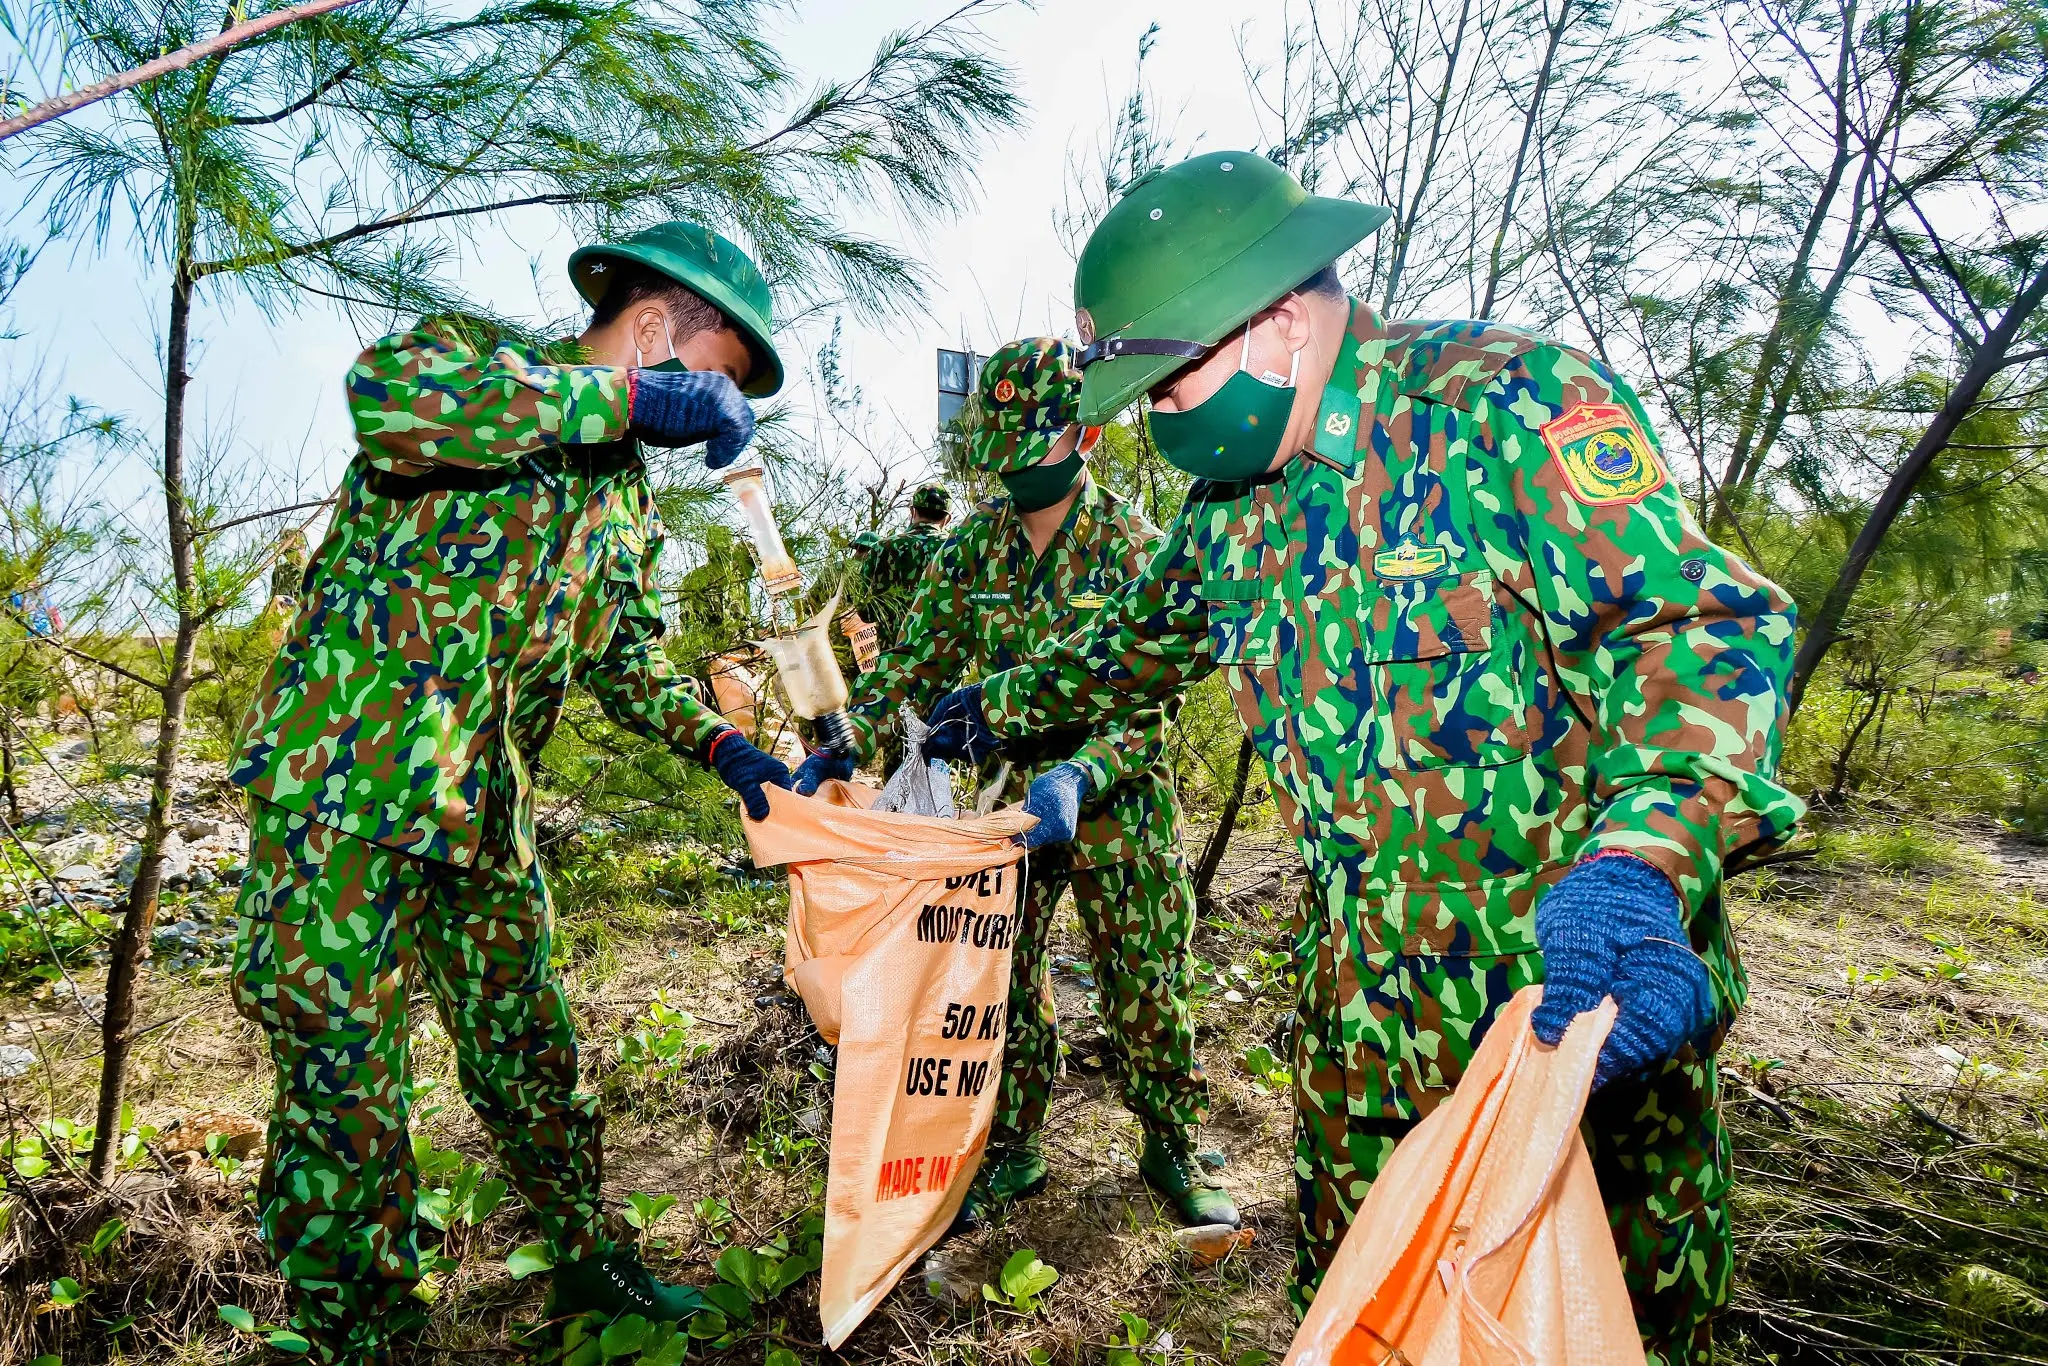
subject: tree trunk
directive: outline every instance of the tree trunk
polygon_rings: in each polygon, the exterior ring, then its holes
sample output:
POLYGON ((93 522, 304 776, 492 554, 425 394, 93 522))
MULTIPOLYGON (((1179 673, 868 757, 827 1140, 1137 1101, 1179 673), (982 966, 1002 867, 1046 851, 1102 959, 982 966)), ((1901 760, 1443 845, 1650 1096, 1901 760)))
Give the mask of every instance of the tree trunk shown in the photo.
POLYGON ((178 619, 169 672, 162 691, 163 706, 138 869, 111 952, 102 1025, 103 1065, 89 1170, 93 1178, 104 1183, 111 1177, 120 1148, 121 1115, 143 964, 147 961, 162 885, 163 849, 170 826, 174 779, 200 624, 195 596, 192 529, 183 484, 182 427, 190 375, 186 372, 193 282, 189 274, 189 234, 178 253, 172 292, 166 350, 166 407, 162 471, 170 555, 178 619))
POLYGON ((1556 20, 1549 26, 1546 45, 1510 175, 1503 194, 1502 211, 1491 248, 1483 298, 1474 316, 1480 319, 1490 319, 1500 283, 1506 240, 1513 223, 1518 190, 1524 174, 1530 145, 1546 102, 1557 53, 1571 17, 1574 0, 1562 0, 1556 20))
POLYGON ((1243 805, 1255 750, 1252 740, 1246 737, 1241 740, 1236 762, 1231 791, 1219 815, 1218 822, 1204 846, 1194 875, 1194 890, 1198 906, 1207 907, 1210 902, 1210 890, 1243 805))
POLYGON ((1840 635, 1840 627, 1864 574, 1928 468, 1947 448, 1958 427, 1973 410, 1991 379, 2006 365, 2013 346, 2048 295, 2048 267, 2043 267, 2013 299, 1995 326, 1973 350, 1965 372, 1921 437, 1895 470, 1859 532, 1836 579, 1810 624, 1797 655, 1787 695, 1788 711, 1796 713, 1811 678, 1840 635))
POLYGON ((10 821, 18 827, 22 821, 15 781, 15 759, 10 712, 0 712, 0 792, 4 792, 10 812, 10 821))
POLYGON ((1446 134, 1455 83, 1473 0, 1464 0, 1460 7, 1456 28, 1446 53, 1446 67, 1440 87, 1431 106, 1431 123, 1423 161, 1412 197, 1405 209, 1396 219, 1392 254, 1381 304, 1381 312, 1391 317, 1415 232, 1423 214, 1427 195, 1446 134))
MULTIPOLYGON (((1791 336, 1798 328, 1824 326, 1825 318, 1801 319, 1798 305, 1806 291, 1810 262, 1829 220, 1833 204, 1854 157, 1854 130, 1848 117, 1858 1, 1851 0, 1840 6, 1840 37, 1834 86, 1829 93, 1833 118, 1831 163, 1810 207, 1802 235, 1776 299, 1772 324, 1764 337, 1724 472, 1714 491, 1712 513, 1706 528, 1709 539, 1723 536, 1733 521, 1735 492, 1750 461, 1759 423, 1768 402, 1782 351, 1790 344, 1803 362, 1804 350, 1791 336)), ((1798 360, 1787 370, 1787 392, 1797 381, 1798 360)))

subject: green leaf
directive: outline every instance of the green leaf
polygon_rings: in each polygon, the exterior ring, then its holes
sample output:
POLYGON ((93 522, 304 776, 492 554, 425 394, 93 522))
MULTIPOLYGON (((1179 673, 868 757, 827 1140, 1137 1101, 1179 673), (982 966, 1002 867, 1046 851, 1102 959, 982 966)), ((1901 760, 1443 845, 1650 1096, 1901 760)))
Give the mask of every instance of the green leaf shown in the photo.
POLYGON ((506 1259, 506 1265, 515 1280, 522 1279, 539 1272, 552 1269, 554 1263, 544 1244, 538 1241, 517 1247, 506 1259))
POLYGON ((731 1320, 745 1320, 751 1316, 752 1300, 741 1287, 722 1282, 715 1282, 700 1288, 704 1299, 731 1320))
POLYGON ((1005 1293, 1016 1300, 1033 1298, 1057 1281, 1060 1275, 1056 1269, 1040 1260, 1034 1249, 1020 1249, 1009 1258, 1000 1272, 1000 1284, 1005 1293))
POLYGON ((1249 1349, 1237 1357, 1234 1366, 1263 1366, 1275 1359, 1273 1353, 1260 1349, 1249 1349))
POLYGON ((751 1249, 741 1246, 726 1248, 714 1264, 714 1271, 722 1279, 744 1290, 751 1301, 760 1302, 768 1297, 763 1288, 764 1267, 762 1258, 751 1249))
POLYGON ((818 1267, 818 1261, 810 1257, 801 1255, 788 1258, 775 1266, 766 1278, 766 1289, 768 1297, 777 1296, 800 1281, 818 1267))
POLYGON ((801 1366, 800 1360, 795 1353, 785 1348, 777 1348, 770 1351, 766 1358, 765 1366, 801 1366))
POLYGON ((484 1177, 485 1170, 481 1163, 467 1162, 455 1175, 448 1188, 448 1192, 451 1203, 458 1207, 465 1205, 484 1177))
POLYGON ((86 1254, 89 1258, 98 1256, 120 1239, 128 1227, 124 1221, 118 1218, 112 1218, 105 1222, 95 1233, 89 1243, 86 1254))
POLYGON ((692 1316, 687 1323, 688 1337, 700 1340, 710 1340, 723 1335, 729 1327, 729 1321, 726 1315, 718 1310, 707 1308, 692 1316))
POLYGON ((1106 1366, 1139 1366, 1138 1358, 1130 1349, 1122 1347, 1110 1347, 1106 1354, 1106 1366))
POLYGON ((290 1354, 303 1354, 310 1350, 310 1342, 303 1336, 296 1332, 285 1329, 274 1329, 264 1333, 264 1339, 273 1349, 290 1354))
POLYGON ((425 1190, 418 1193, 417 1208, 421 1217, 436 1229, 446 1231, 453 1211, 450 1195, 437 1190, 425 1190))
MULTIPOLYGON (((637 1366, 681 1366, 686 1356, 690 1340, 690 1335, 671 1331, 670 1336, 658 1346, 645 1351, 637 1366)), ((692 1327, 696 1318, 718 1317, 714 1311, 705 1311, 693 1317, 692 1327)), ((673 1330, 673 1325, 663 1325, 673 1330)))
POLYGON ((599 1339, 600 1350, 606 1359, 635 1354, 640 1350, 647 1336, 648 1322, 642 1315, 628 1314, 610 1323, 602 1332, 599 1339))
POLYGON ((61 1309, 71 1307, 82 1301, 86 1292, 75 1279, 64 1277, 53 1281, 50 1286, 50 1301, 61 1309))
POLYGON ((651 1229, 665 1213, 679 1203, 679 1197, 672 1195, 653 1196, 642 1193, 631 1193, 627 1196, 628 1206, 622 1215, 631 1226, 644 1230, 651 1229))
POLYGON ((256 1326, 254 1316, 247 1310, 238 1305, 229 1304, 220 1306, 217 1311, 221 1319, 240 1331, 253 1332, 256 1326))
POLYGON ((29 1366, 62 1366, 61 1358, 54 1354, 46 1354, 35 1359, 29 1366))
POLYGON ((1149 1321, 1128 1311, 1118 1311, 1125 1326, 1128 1346, 1135 1347, 1142 1345, 1150 1334, 1149 1321))
POLYGON ((462 1214, 463 1221, 473 1226, 481 1224, 498 1208, 508 1191, 508 1184, 504 1181, 496 1178, 480 1182, 471 1194, 462 1214))

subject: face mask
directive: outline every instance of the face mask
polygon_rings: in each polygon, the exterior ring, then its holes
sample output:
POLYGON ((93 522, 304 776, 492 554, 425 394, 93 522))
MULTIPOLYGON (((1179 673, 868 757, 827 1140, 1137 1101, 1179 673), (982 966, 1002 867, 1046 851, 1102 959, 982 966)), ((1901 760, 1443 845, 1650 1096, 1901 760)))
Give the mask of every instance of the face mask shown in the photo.
POLYGON ((1080 476, 1084 463, 1082 454, 1077 450, 1065 459, 1050 465, 1035 465, 999 477, 1011 496, 1013 508, 1022 513, 1035 512, 1055 505, 1070 491, 1080 476))
POLYGON ((1289 374, 1284 381, 1272 371, 1256 378, 1244 368, 1248 360, 1250 327, 1248 323, 1238 369, 1211 397, 1190 409, 1175 412, 1149 411, 1147 422, 1160 453, 1171 465, 1198 477, 1225 482, 1248 480, 1266 472, 1279 452, 1296 395, 1295 383, 1301 352, 1294 352, 1289 374))
POLYGON ((636 368, 653 371, 670 372, 687 372, 687 367, 677 354, 665 316, 662 324, 665 338, 671 351, 671 358, 650 366, 644 364, 644 356, 636 341, 636 368))

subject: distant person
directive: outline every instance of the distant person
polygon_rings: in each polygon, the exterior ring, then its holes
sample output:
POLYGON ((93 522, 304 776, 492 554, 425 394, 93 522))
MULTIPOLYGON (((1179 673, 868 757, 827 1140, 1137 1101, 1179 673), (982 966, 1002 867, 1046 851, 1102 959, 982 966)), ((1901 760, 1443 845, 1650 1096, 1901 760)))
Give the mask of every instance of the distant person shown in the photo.
POLYGON ((756 818, 766 815, 764 784, 789 785, 788 768, 755 748, 688 689, 658 645, 663 623, 655 575, 664 535, 639 447, 704 444, 711 468, 733 462, 754 433, 746 395, 774 394, 784 375, 770 337, 770 293, 751 259, 715 232, 673 222, 571 255, 569 275, 594 312, 580 338, 548 349, 485 342, 474 324, 447 318, 372 344, 345 380, 358 446, 291 630, 252 707, 230 775, 252 798, 251 867, 240 896, 235 1004, 267 1032, 277 1078, 258 1218, 316 1362, 385 1362, 392 1332, 417 1314, 423 1228, 408 1132, 407 967, 433 995, 453 1041, 460 1082, 555 1261, 549 1318, 589 1311, 675 1321, 702 1306, 696 1290, 664 1284, 603 1231, 600 1105, 580 1090, 572 1015, 553 966, 548 893, 535 853, 533 771, 573 682, 586 687, 615 722, 716 770, 756 818))
POLYGON ((883 649, 895 644, 919 582, 943 541, 950 516, 951 496, 942 485, 927 484, 914 491, 909 504, 910 529, 898 535, 876 540, 863 556, 865 590, 863 615, 876 625, 883 649))
POLYGON ((34 582, 9 595, 9 602, 29 635, 54 639, 63 633, 64 625, 62 614, 52 601, 41 583, 34 582))
POLYGON ((300 528, 288 528, 280 537, 270 576, 270 597, 273 602, 297 603, 307 560, 308 548, 306 535, 300 528))
MULTIPOLYGON (((1024 842, 1035 850, 1019 898, 1021 917, 1013 951, 1003 1070, 987 1155, 959 1213, 959 1226, 978 1226, 1006 1205, 1042 1192, 1051 1172, 1041 1141, 1059 1063, 1059 1034, 1048 972, 1056 909, 1069 886, 1096 973, 1101 1019, 1123 1072, 1123 1100, 1143 1128, 1140 1173, 1189 1225, 1238 1224, 1234 1201, 1202 1171, 1194 1156, 1193 1131, 1208 1115, 1208 1087, 1195 1052, 1191 1006, 1194 893, 1183 857, 1181 814, 1166 761, 1166 715, 1155 706, 1106 725, 1050 731, 1017 748, 1003 795, 1041 818, 1024 842)), ((1069 346, 1056 338, 1013 341, 990 356, 980 373, 980 424, 969 439, 975 464, 1000 480, 1008 494, 974 515, 939 549, 912 602, 907 626, 873 671, 862 675, 848 711, 863 752, 871 754, 905 705, 923 715, 949 687, 1009 666, 1090 622, 1121 586, 1137 577, 1162 537, 1140 511, 1089 477, 1086 454, 1098 435, 1076 421, 1081 383, 1069 346)), ((850 758, 821 753, 797 770, 798 792, 853 772, 850 758)))
POLYGON ((1096 226, 1078 261, 1074 296, 1084 379, 1078 421, 1100 423, 1149 396, 1148 429, 1163 459, 1196 477, 1172 531, 1140 575, 1078 632, 939 703, 927 755, 981 759, 1071 728, 1114 725, 1221 671, 1310 873, 1293 961, 1300 980, 1295 1048, 1296 1306, 1306 1305, 1394 1146, 1455 1087, 1502 1007, 1524 986, 1545 985, 1534 1034, 1548 1043, 1609 995, 1618 1003, 1583 1126, 1650 1363, 1704 1366, 1731 1274, 1729 1137, 1720 1120, 1715 1052, 1747 994, 1721 887, 1728 869, 1789 836, 1803 805, 1775 780, 1795 630, 1786 595, 1700 531, 1661 459, 1643 405, 1622 379, 1584 351, 1517 329, 1479 321, 1392 321, 1345 290, 1335 264, 1390 216, 1381 207, 1309 195, 1283 168, 1252 152, 1213 152, 1138 179, 1096 226))

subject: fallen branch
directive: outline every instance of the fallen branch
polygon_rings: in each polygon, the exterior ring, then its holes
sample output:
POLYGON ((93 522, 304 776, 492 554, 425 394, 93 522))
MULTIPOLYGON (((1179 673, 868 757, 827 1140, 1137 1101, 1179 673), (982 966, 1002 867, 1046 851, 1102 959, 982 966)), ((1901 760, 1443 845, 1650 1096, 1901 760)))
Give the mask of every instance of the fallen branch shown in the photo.
POLYGON ((1987 1149, 1994 1152, 2011 1165, 2035 1172, 2048 1173, 2048 1164, 2039 1163, 2015 1155, 2000 1146, 1978 1138, 1959 1128, 1944 1121, 1902 1096, 1901 1105, 1910 1116, 1949 1137, 1957 1143, 1970 1147, 1987 1149))

